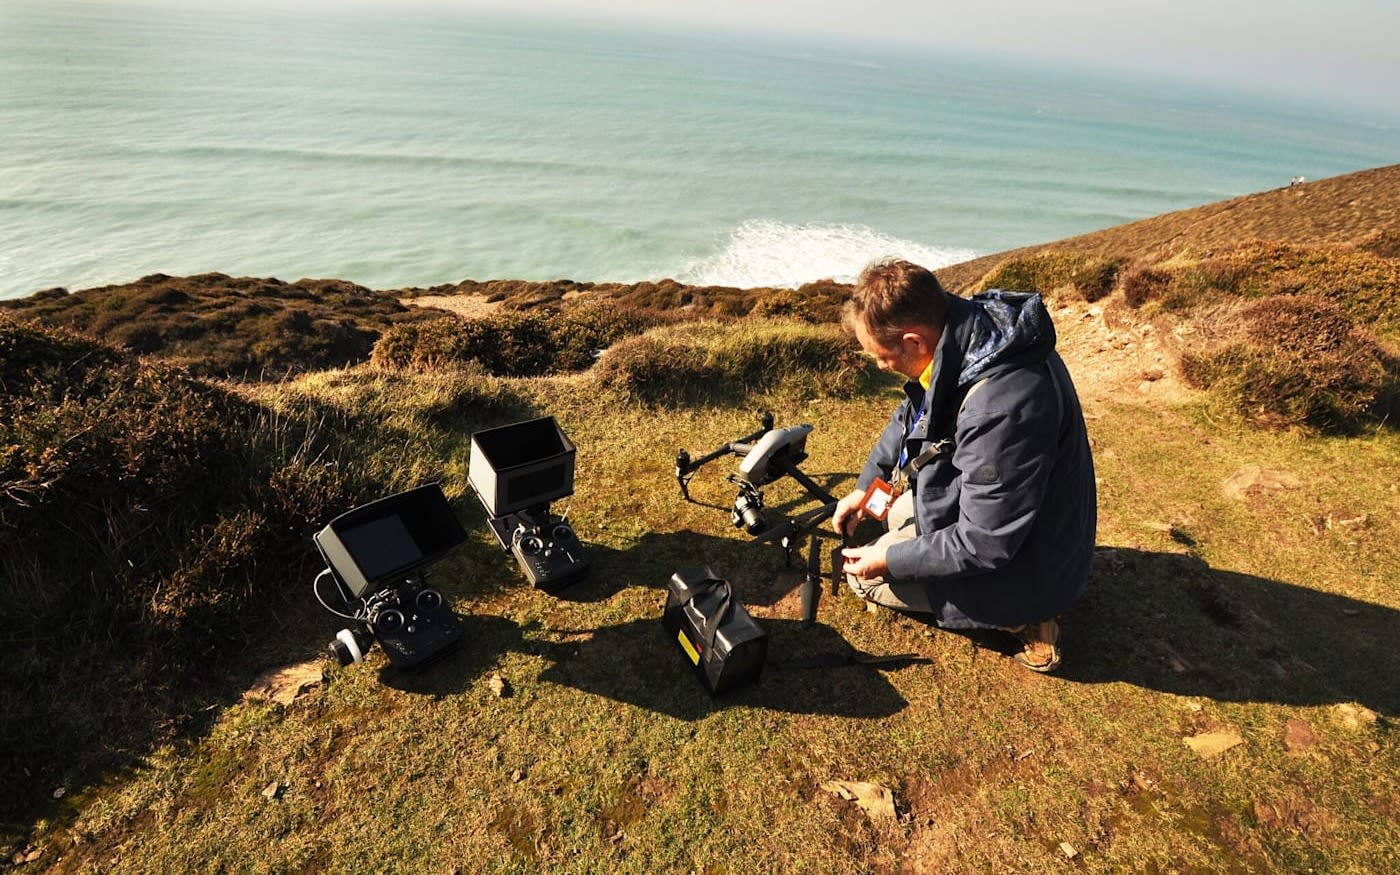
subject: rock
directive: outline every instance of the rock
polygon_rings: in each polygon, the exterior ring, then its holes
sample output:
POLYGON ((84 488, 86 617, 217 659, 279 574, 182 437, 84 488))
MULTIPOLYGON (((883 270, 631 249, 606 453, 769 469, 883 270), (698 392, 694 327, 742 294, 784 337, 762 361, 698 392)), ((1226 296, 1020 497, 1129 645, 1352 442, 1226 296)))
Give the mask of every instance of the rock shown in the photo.
POLYGON ((513 691, 507 680, 499 673, 494 673, 489 680, 489 684, 490 688, 495 695, 500 698, 505 698, 510 696, 513 691))
POLYGON ((873 783, 835 780, 822 782, 821 789, 847 800, 855 802, 873 821, 893 823, 897 818, 894 802, 893 792, 888 788, 873 783))
POLYGON ((1265 469, 1257 465, 1249 465, 1231 475, 1222 484, 1222 491, 1226 497, 1236 500, 1243 500, 1252 495, 1272 493, 1301 486, 1301 480, 1291 472, 1265 469))
POLYGON ((1218 730, 1199 734, 1184 739, 1185 744, 1203 759, 1211 759, 1236 746, 1243 743, 1244 739, 1238 733, 1231 730, 1218 730))
POLYGON ((1285 748, 1290 755, 1303 755, 1313 748, 1318 742, 1317 735, 1308 723, 1298 718, 1289 718, 1286 724, 1284 742, 1285 748))
POLYGON ((323 682, 322 662, 318 659, 300 664, 271 670, 258 677, 251 688, 245 693, 245 698, 265 700, 288 706, 297 698, 323 682))
POLYGON ((1344 726, 1353 729, 1357 729, 1367 726, 1376 724, 1379 718, 1376 712, 1364 706, 1351 703, 1344 703, 1334 706, 1333 712, 1344 726))

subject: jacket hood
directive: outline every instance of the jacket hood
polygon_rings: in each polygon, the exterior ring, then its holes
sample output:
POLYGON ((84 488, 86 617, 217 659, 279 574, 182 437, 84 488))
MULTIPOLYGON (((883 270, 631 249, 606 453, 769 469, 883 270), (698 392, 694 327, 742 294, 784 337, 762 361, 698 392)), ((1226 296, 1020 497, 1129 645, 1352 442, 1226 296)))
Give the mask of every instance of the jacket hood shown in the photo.
POLYGON ((1046 358, 1054 348, 1056 338, 1053 324, 1039 293, 990 289, 966 299, 950 295, 948 317, 936 356, 934 385, 965 387, 981 379, 1000 366, 1039 361, 1046 358))

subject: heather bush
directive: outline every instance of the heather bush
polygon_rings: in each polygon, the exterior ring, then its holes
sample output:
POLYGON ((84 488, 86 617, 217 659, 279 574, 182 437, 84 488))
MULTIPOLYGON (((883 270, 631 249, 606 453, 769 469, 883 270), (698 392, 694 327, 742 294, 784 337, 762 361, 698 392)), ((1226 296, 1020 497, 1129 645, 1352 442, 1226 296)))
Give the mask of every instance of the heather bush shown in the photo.
POLYGON ((91 289, 69 294, 62 289, 0 303, 0 308, 50 327, 64 327, 139 354, 159 356, 198 375, 259 378, 365 361, 380 334, 395 323, 446 318, 438 311, 403 306, 392 293, 377 292, 339 280, 301 280, 292 285, 275 279, 232 278, 218 273, 179 278, 156 274, 130 284, 91 289))
POLYGON ((0 773, 19 776, 24 764, 67 763, 74 768, 88 767, 84 751, 123 748, 124 740, 169 730, 187 683, 207 689, 211 663, 225 671, 238 664, 251 636, 276 612, 283 622, 302 611, 288 584, 305 579, 310 532, 316 524, 381 490, 348 455, 362 445, 348 419, 309 407, 297 415, 278 414, 164 364, 153 364, 66 332, 40 330, 0 318, 0 638, 7 657, 0 665, 0 773))
POLYGON ((1360 243, 1360 248, 1369 253, 1379 257, 1391 259, 1400 259, 1400 231, 1389 230, 1376 232, 1360 243))
POLYGON ((1140 268, 1123 277, 1124 298, 1130 306, 1142 307, 1150 303, 1172 313, 1187 315, 1202 307, 1212 307, 1229 298, 1261 299, 1271 297, 1300 295, 1330 300, 1357 321, 1371 327, 1379 336, 1394 339, 1400 336, 1400 299, 1394 292, 1400 285, 1400 260, 1345 246, 1302 246, 1294 244, 1256 241, 1212 252, 1165 266, 1140 268))
POLYGON ((597 352, 623 337, 638 332, 660 320, 656 317, 630 308, 619 308, 611 301, 591 300, 560 310, 503 310, 481 318, 405 324, 388 331, 375 347, 371 360, 380 367, 428 369, 473 362, 496 376, 527 377, 584 370, 592 365, 597 352))
POLYGON ((1343 434, 1386 421, 1392 414, 1400 384, 1400 363, 1329 300, 1304 296, 1284 296, 1243 304, 1227 305, 1201 315, 1197 347, 1182 355, 1182 374, 1191 385, 1213 391, 1249 421, 1269 428, 1297 427, 1343 434))
POLYGON ((841 322, 841 306, 851 293, 852 286, 827 281, 805 284, 797 289, 780 289, 767 291, 756 298, 749 312, 750 316, 765 318, 789 318, 815 324, 841 322))
POLYGON ((1122 284, 1125 302, 1133 308, 1139 308, 1150 301, 1162 298, 1174 279, 1171 273, 1157 268, 1145 267, 1128 272, 1124 275, 1122 284))

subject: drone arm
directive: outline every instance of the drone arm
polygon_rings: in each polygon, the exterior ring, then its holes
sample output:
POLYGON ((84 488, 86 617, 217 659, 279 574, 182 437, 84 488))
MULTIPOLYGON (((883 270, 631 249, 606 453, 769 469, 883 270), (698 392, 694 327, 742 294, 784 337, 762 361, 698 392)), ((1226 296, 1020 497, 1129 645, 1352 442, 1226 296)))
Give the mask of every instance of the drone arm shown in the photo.
POLYGON ((819 527, 821 523, 828 519, 835 508, 835 501, 804 512, 769 529, 754 536, 755 540, 761 542, 790 540, 804 533, 812 531, 819 527))
POLYGON ((733 451, 731 443, 727 443, 716 450, 696 459, 692 459, 688 451, 681 449, 676 454, 675 475, 685 500, 692 501, 688 488, 689 480, 700 467, 733 451))
POLYGON ((814 496, 825 503, 834 504, 837 500, 802 471, 786 457, 775 457, 772 463, 784 473, 796 480, 814 496))
POLYGON ((688 501, 692 500, 688 491, 688 483, 691 477, 700 467, 726 455, 732 454, 745 456, 752 450, 754 443, 773 429, 773 418, 771 413, 766 413, 762 420, 762 427, 751 434, 729 442, 702 456, 692 459, 688 451, 682 449, 677 452, 675 474, 684 498, 688 501))

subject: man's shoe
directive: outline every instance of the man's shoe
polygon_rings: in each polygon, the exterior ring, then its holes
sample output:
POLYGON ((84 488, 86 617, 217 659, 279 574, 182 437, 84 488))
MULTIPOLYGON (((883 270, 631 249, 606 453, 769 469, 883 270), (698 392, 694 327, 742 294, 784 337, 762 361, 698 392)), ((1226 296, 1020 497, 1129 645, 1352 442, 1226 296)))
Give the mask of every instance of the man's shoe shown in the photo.
POLYGON ((1060 628, 1055 618, 1037 623, 1032 623, 1010 630, 1022 643, 1022 650, 1014 656, 1015 661, 1026 668, 1039 673, 1051 673, 1059 667, 1061 660, 1061 652, 1059 646, 1060 628))

